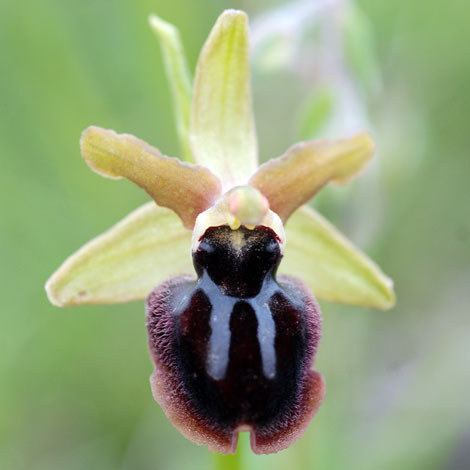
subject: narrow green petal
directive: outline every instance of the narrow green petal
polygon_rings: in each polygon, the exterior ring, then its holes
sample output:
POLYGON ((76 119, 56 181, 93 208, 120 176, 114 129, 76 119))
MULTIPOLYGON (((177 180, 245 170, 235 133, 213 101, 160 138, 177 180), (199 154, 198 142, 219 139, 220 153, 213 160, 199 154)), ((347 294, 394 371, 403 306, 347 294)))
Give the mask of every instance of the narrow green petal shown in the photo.
POLYGON ((176 124, 178 135, 185 160, 189 161, 193 160, 189 142, 189 124, 192 94, 192 80, 178 29, 173 25, 152 14, 149 18, 150 25, 160 41, 167 75, 172 92, 176 124))
POLYGON ((312 209, 304 206, 292 214, 286 227, 286 247, 284 256, 279 269, 280 274, 290 274, 298 277, 308 285, 316 297, 320 299, 334 302, 385 309, 391 308, 395 302, 395 297, 392 280, 383 273, 378 266, 356 247, 325 219, 312 209))
POLYGON ((187 228, 192 228, 197 215, 212 206, 221 191, 220 180, 207 169, 201 166, 184 163, 177 159, 164 156, 155 148, 131 135, 125 134, 120 135, 111 130, 107 130, 96 127, 90 127, 83 132, 81 140, 81 147, 82 155, 91 169, 101 175, 112 178, 126 177, 143 189, 152 197, 157 204, 174 210, 179 216, 187 228))
POLYGON ((257 145, 251 97, 248 28, 248 19, 244 12, 233 10, 227 10, 219 17, 202 50, 197 64, 190 124, 191 143, 195 160, 209 168, 221 178, 226 189, 232 186, 246 184, 249 177, 257 168, 257 145))
POLYGON ((360 172, 372 156, 375 148, 373 141, 367 133, 360 133, 348 139, 334 140, 323 140, 303 142, 294 145, 287 150, 285 154, 262 165, 250 180, 250 185, 261 191, 268 200, 271 209, 279 215, 284 222, 299 207, 307 202, 326 184, 331 181, 341 184, 346 183, 360 172))
POLYGON ((193 273, 193 268, 190 254, 191 232, 183 227, 180 220, 171 210, 156 206, 154 202, 150 202, 137 209, 109 230, 91 241, 64 262, 62 266, 51 276, 46 285, 46 289, 49 299, 54 305, 63 306, 85 304, 110 304, 145 299, 152 289, 168 277, 182 273, 193 273))

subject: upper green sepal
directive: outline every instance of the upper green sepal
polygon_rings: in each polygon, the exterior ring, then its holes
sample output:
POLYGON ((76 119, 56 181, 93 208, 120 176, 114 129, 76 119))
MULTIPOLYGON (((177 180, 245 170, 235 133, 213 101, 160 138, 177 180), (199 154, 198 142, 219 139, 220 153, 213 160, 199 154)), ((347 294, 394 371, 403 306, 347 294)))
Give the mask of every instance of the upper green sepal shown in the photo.
POLYGON ((212 169, 212 170, 222 181, 225 189, 238 185, 246 184, 251 174, 257 169, 257 144, 251 96, 248 27, 248 17, 243 11, 225 10, 218 19, 201 52, 196 69, 190 124, 190 138, 195 161, 212 169))

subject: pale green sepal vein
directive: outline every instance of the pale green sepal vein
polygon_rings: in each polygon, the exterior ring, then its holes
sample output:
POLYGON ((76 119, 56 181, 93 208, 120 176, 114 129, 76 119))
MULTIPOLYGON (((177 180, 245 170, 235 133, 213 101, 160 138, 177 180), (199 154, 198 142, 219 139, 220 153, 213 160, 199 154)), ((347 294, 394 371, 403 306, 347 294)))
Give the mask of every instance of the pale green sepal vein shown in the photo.
POLYGON ((378 308, 383 310, 391 308, 395 302, 395 296, 392 280, 385 275, 376 264, 356 247, 329 222, 315 211, 307 206, 303 206, 292 214, 285 228, 287 241, 284 257, 280 265, 279 273, 293 275, 305 282, 318 299, 346 304, 378 308))
POLYGON ((173 25, 152 14, 149 18, 149 23, 160 42, 164 59, 165 67, 172 93, 176 125, 179 139, 185 160, 192 162, 194 161, 191 150, 189 140, 189 124, 192 96, 192 80, 178 29, 173 25))
POLYGON ((197 64, 190 121, 190 138, 195 161, 209 168, 223 180, 224 190, 233 186, 246 184, 249 177, 257 169, 257 144, 251 96, 249 52, 248 29, 248 19, 244 12, 233 10, 227 10, 219 17, 202 50, 197 64))
POLYGON ((66 260, 47 282, 46 289, 49 299, 54 305, 61 306, 88 304, 112 304, 145 299, 154 287, 168 278, 177 274, 194 272, 190 255, 191 231, 185 229, 177 215, 167 208, 159 207, 153 202, 149 202, 134 211, 109 230, 88 243, 66 260))

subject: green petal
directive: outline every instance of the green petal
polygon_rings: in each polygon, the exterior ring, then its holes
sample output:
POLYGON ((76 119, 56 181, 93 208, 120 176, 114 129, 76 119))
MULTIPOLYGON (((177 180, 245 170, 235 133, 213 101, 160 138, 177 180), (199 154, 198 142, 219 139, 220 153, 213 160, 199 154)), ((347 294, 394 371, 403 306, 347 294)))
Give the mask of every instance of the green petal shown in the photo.
POLYGON ((286 221, 292 212, 312 198, 318 190, 330 181, 342 184, 347 182, 363 169, 373 154, 375 146, 368 133, 360 133, 348 139, 334 140, 321 140, 298 143, 288 149, 285 154, 262 165, 250 180, 250 184, 262 192, 269 202, 270 208, 280 216, 282 220, 286 221))
POLYGON ((220 181, 207 169, 200 166, 183 163, 177 159, 164 156, 155 148, 131 135, 125 134, 120 135, 111 130, 107 130, 96 127, 90 127, 83 132, 81 140, 81 147, 82 155, 90 167, 100 175, 112 178, 126 177, 146 191, 158 205, 170 208, 177 213, 187 228, 192 228, 197 215, 212 206, 219 195, 221 190, 220 181))
POLYGON ((191 114, 190 129, 191 143, 195 160, 209 168, 222 179, 226 190, 232 186, 246 184, 249 177, 257 168, 257 146, 251 97, 248 31, 248 19, 243 11, 227 10, 219 17, 202 50, 197 65, 191 114))
POLYGON ((191 232, 183 227, 180 220, 171 210, 156 206, 154 202, 150 202, 137 209, 109 230, 91 241, 64 262, 46 283, 46 290, 50 300, 54 305, 63 306, 85 304, 110 304, 145 299, 154 287, 169 277, 181 273, 190 273, 194 271, 190 254, 191 232))
POLYGON ((356 247, 325 219, 311 208, 304 206, 292 214, 286 227, 286 247, 284 256, 279 269, 280 274, 290 274, 298 277, 307 284, 317 298, 329 301, 385 309, 391 308, 395 302, 395 297, 392 280, 385 275, 376 264, 372 261, 356 247))
POLYGON ((163 54, 166 71, 172 92, 176 124, 178 135, 185 159, 189 161, 193 160, 189 142, 189 123, 192 95, 192 79, 190 75, 185 54, 181 41, 178 29, 173 25, 164 21, 153 13, 149 18, 150 25, 157 36, 160 42, 163 54))

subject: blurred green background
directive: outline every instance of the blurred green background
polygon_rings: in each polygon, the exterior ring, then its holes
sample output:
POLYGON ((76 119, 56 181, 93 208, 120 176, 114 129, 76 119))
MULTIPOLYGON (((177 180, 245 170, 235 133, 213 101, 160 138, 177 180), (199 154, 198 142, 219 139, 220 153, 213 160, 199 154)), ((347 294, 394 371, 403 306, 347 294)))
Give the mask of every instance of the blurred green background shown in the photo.
POLYGON ((146 200, 146 195, 130 183, 106 180, 90 172, 80 157, 78 141, 82 129, 92 124, 138 135, 170 155, 179 155, 169 92, 158 43, 147 25, 147 15, 152 12, 179 26, 192 69, 201 46, 219 13, 227 7, 246 9, 253 22, 255 107, 262 159, 276 156, 297 139, 344 131, 365 124, 375 136, 379 150, 374 167, 348 189, 329 188, 319 200, 319 208, 375 259, 396 282, 398 306, 387 312, 323 304, 324 333, 315 367, 325 375, 328 386, 326 400, 301 441, 276 456, 256 457, 244 449, 243 461, 249 469, 470 469, 470 162, 469 153, 470 69, 468 41, 470 2, 462 0, 439 1, 361 0, 359 12, 350 1, 317 2, 327 10, 302 12, 310 2, 244 1, 80 0, 0 0, 0 469, 211 469, 213 458, 207 450, 189 443, 171 426, 151 396, 148 379, 152 369, 147 351, 143 303, 60 309, 49 304, 42 285, 67 256, 146 200), (348 112, 353 124, 341 118, 348 112))

